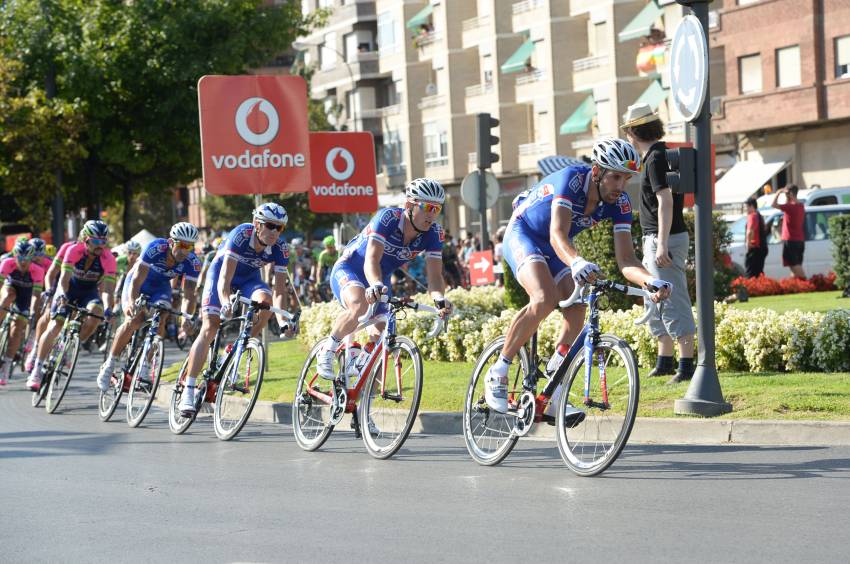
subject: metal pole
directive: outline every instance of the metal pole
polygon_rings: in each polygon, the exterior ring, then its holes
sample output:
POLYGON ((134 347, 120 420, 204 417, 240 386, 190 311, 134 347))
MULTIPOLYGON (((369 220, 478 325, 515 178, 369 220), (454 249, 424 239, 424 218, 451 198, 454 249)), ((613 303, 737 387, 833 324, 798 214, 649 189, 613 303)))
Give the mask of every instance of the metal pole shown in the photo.
MULTIPOLYGON (((698 351, 698 363, 695 373, 684 398, 674 401, 674 413, 706 416, 714 416, 730 412, 733 407, 723 399, 716 367, 715 356, 713 257, 712 246, 713 228, 710 160, 711 156, 711 122, 708 96, 695 123, 696 177, 695 211, 695 246, 697 283, 698 351)), ((704 32, 708 36, 708 2, 701 1, 692 3, 691 8, 698 19, 704 32)))
POLYGON ((478 175, 479 200, 480 220, 480 235, 481 251, 487 250, 488 233, 487 218, 486 189, 486 184, 485 169, 478 168, 478 175))
MULTIPOLYGON (((51 230, 53 244, 57 247, 64 243, 65 239, 64 218, 64 198, 62 192, 62 187, 63 177, 60 169, 55 172, 56 182, 56 190, 54 194, 51 206, 52 215, 51 230)), ((56 97, 57 89, 55 71, 53 60, 51 59, 45 79, 45 92, 47 99, 52 99, 56 97)), ((50 19, 46 4, 42 2, 40 7, 49 27, 50 19)))

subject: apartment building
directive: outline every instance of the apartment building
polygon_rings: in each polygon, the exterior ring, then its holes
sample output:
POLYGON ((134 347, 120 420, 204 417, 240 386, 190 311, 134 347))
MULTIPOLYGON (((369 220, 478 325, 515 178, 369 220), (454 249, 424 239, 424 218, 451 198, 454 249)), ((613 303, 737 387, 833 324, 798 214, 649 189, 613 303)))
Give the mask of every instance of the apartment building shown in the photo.
POLYGON ((718 183, 717 202, 734 204, 762 191, 765 184, 779 187, 792 182, 803 188, 850 186, 850 163, 846 156, 850 150, 850 3, 845 0, 802 1, 796 0, 721 0, 718 11, 719 21, 710 38, 712 48, 721 50, 725 61, 725 91, 714 111, 714 132, 735 136, 739 163, 718 183))

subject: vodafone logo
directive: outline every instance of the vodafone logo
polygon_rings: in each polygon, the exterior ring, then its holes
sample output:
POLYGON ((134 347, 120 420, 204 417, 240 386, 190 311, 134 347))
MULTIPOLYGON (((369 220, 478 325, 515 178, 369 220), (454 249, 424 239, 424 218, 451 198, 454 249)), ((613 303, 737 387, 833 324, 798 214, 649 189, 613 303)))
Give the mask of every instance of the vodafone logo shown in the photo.
POLYGON ((354 172, 355 164, 353 156, 347 149, 340 147, 334 147, 328 153, 325 160, 326 169, 329 175, 334 179, 338 181, 344 181, 351 177, 354 172), (337 168, 340 158, 344 163, 345 167, 341 171, 337 168))
POLYGON ((276 138, 279 128, 279 117, 274 107, 268 100, 258 97, 251 97, 242 102, 236 112, 235 123, 238 134, 245 142, 257 146, 267 145, 276 138), (257 133, 249 126, 249 119, 254 123, 266 121, 267 125, 264 131, 257 133), (261 115, 265 117, 263 121, 261 115))

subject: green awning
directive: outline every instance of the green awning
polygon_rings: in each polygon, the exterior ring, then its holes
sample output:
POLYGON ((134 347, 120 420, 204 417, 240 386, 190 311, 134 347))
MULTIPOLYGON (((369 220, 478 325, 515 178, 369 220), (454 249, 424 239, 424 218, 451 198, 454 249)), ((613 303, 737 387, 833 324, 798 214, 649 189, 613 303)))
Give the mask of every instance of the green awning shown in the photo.
POLYGON ((641 103, 649 104, 653 111, 657 110, 659 105, 666 99, 668 94, 666 90, 665 91, 658 80, 653 80, 650 85, 641 95, 636 102, 641 103))
POLYGON ((433 5, 429 3, 429 4, 410 19, 406 23, 406 28, 413 30, 424 24, 427 24, 430 17, 433 11, 433 5))
POLYGON ((534 50, 534 44, 532 40, 528 38, 501 66, 502 73, 507 74, 521 71, 525 69, 527 61, 529 60, 534 50))
POLYGON ((559 131, 561 135, 567 135, 581 133, 587 131, 593 118, 596 113, 596 105, 593 96, 591 95, 586 98, 566 121, 561 124, 559 131))
POLYGON ((662 9, 657 6, 655 0, 650 0, 647 4, 623 30, 618 35, 619 41, 623 42, 649 35, 652 26, 662 13, 662 9))

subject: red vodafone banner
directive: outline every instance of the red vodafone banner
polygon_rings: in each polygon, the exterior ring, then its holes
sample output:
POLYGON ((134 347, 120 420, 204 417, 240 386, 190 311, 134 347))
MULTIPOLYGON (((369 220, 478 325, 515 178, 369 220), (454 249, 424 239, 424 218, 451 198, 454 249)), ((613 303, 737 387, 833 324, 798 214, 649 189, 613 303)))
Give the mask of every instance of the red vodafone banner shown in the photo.
POLYGON ((310 151, 308 129, 306 83, 301 77, 248 75, 238 76, 210 76, 199 79, 198 91, 204 187, 210 193, 220 195, 247 194, 260 194, 307 191, 310 186, 310 151))
POLYGON ((475 286, 493 284, 495 280, 493 269, 493 255, 491 250, 470 253, 468 265, 470 274, 470 283, 475 286))
POLYGON ((312 132, 310 138, 312 183, 309 193, 309 206, 312 211, 319 213, 360 213, 375 212, 378 208, 378 200, 376 182, 376 168, 373 135, 369 132, 312 132))

